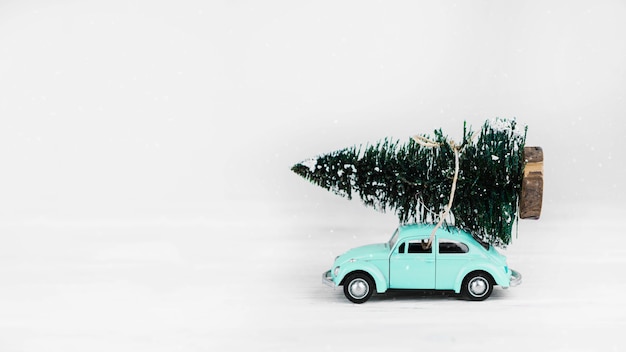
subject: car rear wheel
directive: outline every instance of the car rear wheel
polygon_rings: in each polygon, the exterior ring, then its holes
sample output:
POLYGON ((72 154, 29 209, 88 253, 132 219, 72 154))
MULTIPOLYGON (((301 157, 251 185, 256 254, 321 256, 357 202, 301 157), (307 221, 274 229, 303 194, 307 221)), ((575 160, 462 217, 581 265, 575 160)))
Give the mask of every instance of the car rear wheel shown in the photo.
POLYGON ((344 294, 348 300, 358 304, 366 302, 371 296, 374 290, 375 285, 372 279, 368 274, 362 273, 352 273, 345 279, 343 287, 344 294))
POLYGON ((493 290, 493 281, 490 275, 486 273, 482 272, 475 272, 470 274, 463 280, 462 292, 465 297, 470 300, 477 301, 481 301, 487 299, 491 294, 493 290))

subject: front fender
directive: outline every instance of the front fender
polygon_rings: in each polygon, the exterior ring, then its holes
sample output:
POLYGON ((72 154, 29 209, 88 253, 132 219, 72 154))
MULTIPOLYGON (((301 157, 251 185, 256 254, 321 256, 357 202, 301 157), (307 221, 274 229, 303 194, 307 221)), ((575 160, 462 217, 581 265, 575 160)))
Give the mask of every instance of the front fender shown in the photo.
POLYGON ((387 291, 388 287, 388 282, 385 276, 379 268, 375 265, 369 262, 358 261, 347 265, 344 264, 341 268, 340 273, 336 279, 340 286, 342 285, 345 277, 354 272, 358 271, 362 271, 367 273, 374 279, 377 293, 383 293, 387 291))
POLYGON ((483 271, 487 273, 492 276, 496 283, 498 285, 504 288, 509 288, 510 282, 511 272, 505 273, 503 268, 498 267, 493 265, 483 265, 485 264, 476 266, 476 265, 466 267, 460 271, 455 281, 454 291, 457 293, 461 293, 461 288, 463 281, 468 274, 475 271, 483 271))

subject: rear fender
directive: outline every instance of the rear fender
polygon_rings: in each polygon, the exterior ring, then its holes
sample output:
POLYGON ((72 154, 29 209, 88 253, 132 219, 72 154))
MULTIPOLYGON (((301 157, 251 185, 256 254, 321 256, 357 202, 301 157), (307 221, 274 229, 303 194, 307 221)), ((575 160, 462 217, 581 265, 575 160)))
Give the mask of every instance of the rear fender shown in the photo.
POLYGON ((508 288, 510 284, 510 278, 511 272, 505 273, 503 268, 499 268, 492 265, 483 265, 477 266, 466 267, 459 272, 455 281, 454 291, 457 293, 461 293, 461 287, 466 276, 472 272, 479 271, 483 271, 489 274, 494 280, 496 285, 498 285, 504 288, 508 288))

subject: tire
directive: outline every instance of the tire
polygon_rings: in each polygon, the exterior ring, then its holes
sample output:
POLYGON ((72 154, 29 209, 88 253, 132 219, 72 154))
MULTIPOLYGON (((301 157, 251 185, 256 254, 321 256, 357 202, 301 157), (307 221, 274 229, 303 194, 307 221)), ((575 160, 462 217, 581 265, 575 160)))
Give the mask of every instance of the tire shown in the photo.
POLYGON ((375 285, 373 280, 368 274, 364 273, 352 273, 347 276, 344 282, 343 288, 344 294, 348 300, 354 303, 359 304, 366 302, 370 298, 372 294, 375 289, 375 285))
POLYGON ((474 272, 467 275, 463 281, 462 288, 462 293, 465 298, 469 300, 476 301, 482 301, 488 298, 491 294, 494 286, 492 277, 488 274, 484 272, 474 272))

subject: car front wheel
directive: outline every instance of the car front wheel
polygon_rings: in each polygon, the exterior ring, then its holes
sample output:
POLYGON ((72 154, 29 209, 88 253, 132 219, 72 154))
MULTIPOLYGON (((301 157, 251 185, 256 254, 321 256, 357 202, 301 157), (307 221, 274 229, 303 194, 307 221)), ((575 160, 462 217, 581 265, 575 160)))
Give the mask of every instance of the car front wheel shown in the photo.
POLYGON ((366 302, 371 296, 374 290, 375 285, 371 277, 364 273, 355 273, 351 274, 345 279, 343 287, 344 294, 348 300, 358 304, 366 302))
POLYGON ((483 272, 475 272, 470 274, 464 279, 462 288, 462 292, 465 297, 470 300, 477 301, 481 301, 487 299, 491 294, 493 290, 493 281, 490 275, 483 272))

